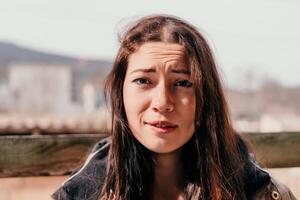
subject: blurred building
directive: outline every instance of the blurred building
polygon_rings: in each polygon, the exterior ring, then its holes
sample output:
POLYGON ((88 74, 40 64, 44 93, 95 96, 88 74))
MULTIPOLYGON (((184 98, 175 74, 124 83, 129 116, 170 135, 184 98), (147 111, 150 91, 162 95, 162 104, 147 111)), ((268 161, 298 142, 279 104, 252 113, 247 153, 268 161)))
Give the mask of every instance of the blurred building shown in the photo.
POLYGON ((9 81, 8 86, 10 93, 10 97, 11 105, 15 111, 45 112, 63 112, 71 109, 71 71, 68 66, 54 65, 36 65, 38 64, 30 65, 19 65, 12 65, 10 68, 8 78, 9 81))
POLYGON ((95 89, 93 85, 89 83, 86 83, 83 87, 82 91, 83 105, 84 111, 87 113, 91 113, 96 111, 96 98, 95 89))
POLYGON ((7 82, 3 81, 0 81, 0 112, 4 112, 8 110, 11 105, 10 98, 9 99, 10 94, 8 89, 8 85, 7 82))
POLYGON ((232 118, 236 129, 242 132, 270 132, 293 131, 300 131, 300 87, 290 88, 279 87, 275 85, 270 85, 273 87, 263 88, 251 91, 241 91, 227 90, 226 93, 228 100, 232 118))

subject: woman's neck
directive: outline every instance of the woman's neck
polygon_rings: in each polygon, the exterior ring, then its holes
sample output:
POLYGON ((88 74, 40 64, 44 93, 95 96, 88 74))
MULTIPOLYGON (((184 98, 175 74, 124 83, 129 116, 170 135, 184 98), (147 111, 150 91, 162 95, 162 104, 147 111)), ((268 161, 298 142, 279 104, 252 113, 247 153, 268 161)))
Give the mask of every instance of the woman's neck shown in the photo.
POLYGON ((181 199, 177 198, 183 193, 182 182, 183 184, 183 170, 181 158, 181 152, 182 151, 178 150, 170 153, 162 154, 155 154, 154 157, 155 161, 154 168, 154 180, 152 188, 153 199, 181 199))

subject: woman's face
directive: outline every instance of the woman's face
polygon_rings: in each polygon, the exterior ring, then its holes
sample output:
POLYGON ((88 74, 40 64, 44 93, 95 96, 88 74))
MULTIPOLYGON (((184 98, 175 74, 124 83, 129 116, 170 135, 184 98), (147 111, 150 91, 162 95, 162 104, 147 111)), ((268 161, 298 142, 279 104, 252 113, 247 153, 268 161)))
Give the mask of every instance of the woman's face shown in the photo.
POLYGON ((140 46, 138 50, 129 56, 128 65, 123 87, 123 97, 126 115, 128 120, 129 126, 135 138, 143 145, 150 150, 157 153, 168 153, 177 150, 187 142, 192 136, 194 132, 195 104, 195 94, 190 75, 190 67, 187 61, 184 48, 180 44, 157 42, 149 42, 140 46))

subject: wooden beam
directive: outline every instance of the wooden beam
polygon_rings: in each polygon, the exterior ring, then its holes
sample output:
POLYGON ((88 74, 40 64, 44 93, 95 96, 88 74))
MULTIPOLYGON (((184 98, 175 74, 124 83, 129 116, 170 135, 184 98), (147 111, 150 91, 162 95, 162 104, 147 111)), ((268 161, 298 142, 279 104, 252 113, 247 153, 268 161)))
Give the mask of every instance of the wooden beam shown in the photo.
MULTIPOLYGON (((11 136, 0 136, 0 177, 40 176, 59 175, 67 175, 82 165, 88 153, 92 147, 97 141, 106 136, 106 134, 69 134, 65 135, 33 135, 11 136)), ((250 134, 244 134, 243 137, 245 137, 252 142, 258 162, 262 164, 263 167, 300 167, 300 133, 254 133, 250 134)))
POLYGON ((97 141, 105 136, 105 134, 75 134, 69 135, 33 135, 11 136, 0 136, 0 177, 9 177, 32 176, 64 175, 70 174, 75 169, 79 167, 84 161, 88 152, 97 141))
POLYGON ((248 138, 252 144, 254 153, 257 161, 263 167, 273 168, 296 167, 300 167, 300 132, 280 132, 276 133, 250 133, 243 136, 248 138))

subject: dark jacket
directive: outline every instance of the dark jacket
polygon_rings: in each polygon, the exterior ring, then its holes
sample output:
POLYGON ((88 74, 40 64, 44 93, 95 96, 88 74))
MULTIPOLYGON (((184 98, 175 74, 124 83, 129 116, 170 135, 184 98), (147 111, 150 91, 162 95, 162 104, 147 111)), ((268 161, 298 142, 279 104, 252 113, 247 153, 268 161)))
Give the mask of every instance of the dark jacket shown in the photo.
MULTIPOLYGON (((111 142, 107 137, 106 139, 99 141, 94 147, 91 153, 84 164, 79 171, 78 171, 65 181, 59 189, 52 195, 53 199, 58 200, 98 200, 99 194, 101 190, 106 170, 107 157, 109 146, 111 142)), ((244 176, 245 186, 245 190, 249 199, 256 200, 270 200, 274 199, 287 200, 296 200, 296 199, 287 187, 270 177, 268 173, 263 170, 257 165, 253 162, 249 160, 246 164, 246 168, 244 176)))

